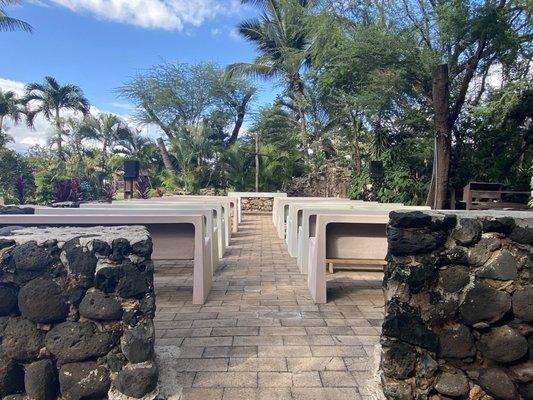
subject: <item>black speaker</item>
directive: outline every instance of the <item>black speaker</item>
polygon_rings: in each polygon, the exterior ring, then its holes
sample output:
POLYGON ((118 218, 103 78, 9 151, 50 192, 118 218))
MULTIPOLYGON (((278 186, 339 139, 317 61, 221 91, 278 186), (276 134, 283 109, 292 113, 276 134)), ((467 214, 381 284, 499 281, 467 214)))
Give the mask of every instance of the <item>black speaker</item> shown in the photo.
POLYGON ((371 161, 370 163, 369 170, 369 174, 371 179, 382 179, 384 175, 384 169, 383 162, 381 161, 371 161))
POLYGON ((140 168, 140 162, 136 160, 125 160, 124 163, 124 179, 134 179, 134 180, 139 178, 140 168))

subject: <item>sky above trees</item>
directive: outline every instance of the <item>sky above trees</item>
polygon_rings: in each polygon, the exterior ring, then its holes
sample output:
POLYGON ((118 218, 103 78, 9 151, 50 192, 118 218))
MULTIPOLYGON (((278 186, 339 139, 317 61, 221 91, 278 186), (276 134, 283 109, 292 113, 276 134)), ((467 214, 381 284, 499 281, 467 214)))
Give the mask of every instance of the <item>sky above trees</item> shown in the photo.
MULTIPOLYGON (((97 1, 81 0, 25 0, 20 6, 8 8, 11 16, 30 22, 35 30, 32 35, 20 31, 3 33, 2 42, 3 60, 0 64, 0 89, 22 91, 25 83, 41 81, 44 76, 51 75, 64 82, 71 82, 81 87, 90 101, 94 111, 112 112, 127 117, 134 112, 130 103, 118 99, 115 89, 140 71, 162 62, 196 63, 209 61, 224 66, 228 64, 254 59, 255 55, 253 47, 240 38, 236 30, 238 23, 255 15, 258 11, 235 0, 101 0, 97 1)), ((48 123, 37 118, 34 131, 30 131, 23 125, 11 128, 10 133, 17 141, 9 146, 19 150, 44 141, 48 123)), ((260 89, 256 103, 257 107, 272 101, 278 91, 276 85, 259 83, 260 89)), ((145 132, 155 134, 153 127, 147 127, 145 132)))

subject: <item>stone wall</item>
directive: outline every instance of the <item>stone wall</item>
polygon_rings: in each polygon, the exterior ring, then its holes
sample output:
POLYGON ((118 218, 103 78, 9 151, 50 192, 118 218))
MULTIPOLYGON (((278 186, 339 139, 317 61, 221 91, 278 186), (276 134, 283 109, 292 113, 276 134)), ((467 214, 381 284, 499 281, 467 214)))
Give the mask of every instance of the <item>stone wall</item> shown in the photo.
POLYGON ((526 212, 507 213, 499 212, 444 213, 432 212, 393 212, 388 226, 389 256, 384 282, 386 302, 386 316, 383 324, 381 372, 384 394, 390 399, 533 399, 533 214, 526 212))
POLYGON ((155 300, 153 286, 152 241, 144 227, 46 228, 32 228, 10 227, 0 229, 0 398, 12 400, 20 399, 52 400, 60 397, 65 400, 114 398, 125 395, 140 398, 156 390, 158 370, 154 360, 154 328, 155 300))
POLYGON ((338 166, 333 161, 327 161, 316 171, 311 172, 309 175, 293 178, 289 188, 287 190, 288 196, 311 197, 336 197, 347 198, 347 194, 350 181, 351 171, 347 168, 338 166))
POLYGON ((241 198, 241 208, 243 212, 272 212, 273 206, 273 198, 255 198, 252 197, 248 198, 241 198))
POLYGON ((29 207, 7 206, 1 206, 0 204, 0 215, 9 215, 30 214, 34 214, 36 209, 29 207))

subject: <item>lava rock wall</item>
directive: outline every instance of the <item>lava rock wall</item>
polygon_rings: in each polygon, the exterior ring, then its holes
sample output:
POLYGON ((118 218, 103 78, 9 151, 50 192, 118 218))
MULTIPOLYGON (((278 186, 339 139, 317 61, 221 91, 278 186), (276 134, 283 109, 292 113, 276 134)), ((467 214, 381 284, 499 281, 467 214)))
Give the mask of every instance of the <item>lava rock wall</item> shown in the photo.
POLYGON ((19 399, 50 400, 105 399, 114 393, 140 398, 157 390, 158 370, 154 360, 154 331, 155 299, 153 287, 152 241, 144 227, 125 227, 63 228, 32 228, 10 227, 0 229, 0 398, 12 400, 19 399))
POLYGON ((243 212, 272 212, 273 208, 273 198, 266 198, 258 197, 256 198, 252 197, 247 198, 241 198, 241 207, 243 212))
POLYGON ((384 280, 386 311, 382 332, 381 377, 385 396, 389 399, 533 399, 533 215, 528 212, 392 212, 387 231, 389 246, 388 264, 384 280))

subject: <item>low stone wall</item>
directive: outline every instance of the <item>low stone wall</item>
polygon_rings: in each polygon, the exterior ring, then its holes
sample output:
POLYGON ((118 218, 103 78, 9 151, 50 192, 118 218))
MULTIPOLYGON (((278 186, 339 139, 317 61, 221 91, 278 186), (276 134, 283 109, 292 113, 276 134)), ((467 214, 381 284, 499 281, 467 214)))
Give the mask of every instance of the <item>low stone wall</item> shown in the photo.
POLYGON ((29 228, 13 227, 0 229, 0 398, 49 400, 58 399, 100 399, 128 396, 139 398, 157 390, 158 369, 154 361, 154 329, 155 299, 153 287, 152 241, 144 227, 125 227, 63 228, 29 228))
POLYGON ((29 207, 7 206, 6 206, 0 206, 0 215, 11 215, 30 214, 34 214, 36 209, 29 207))
POLYGON ((241 208, 243 212, 272 212, 273 208, 273 198, 258 198, 251 197, 247 198, 241 198, 241 208))
POLYGON ((384 393, 388 399, 533 399, 533 393, 533 220, 533 214, 527 212, 517 213, 483 213, 393 212, 387 231, 389 243, 389 259, 384 281, 386 312, 382 333, 382 349, 381 372, 384 393))

